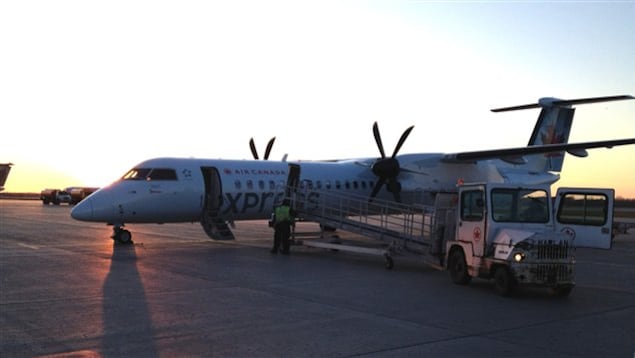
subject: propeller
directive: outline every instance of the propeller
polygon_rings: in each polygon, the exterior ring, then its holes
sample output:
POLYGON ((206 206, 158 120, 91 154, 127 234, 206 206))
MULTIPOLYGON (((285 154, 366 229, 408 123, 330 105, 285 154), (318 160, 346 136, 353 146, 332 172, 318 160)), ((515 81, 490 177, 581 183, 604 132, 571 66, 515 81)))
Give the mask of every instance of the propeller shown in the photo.
MULTIPOLYGON (((268 143, 265 152, 263 160, 268 160, 272 147, 276 138, 277 137, 272 137, 268 143)), ((254 159, 258 160, 259 158, 253 137, 249 140, 249 145, 254 159)))
POLYGON ((397 177, 400 172, 400 166, 398 160, 395 158, 414 126, 411 126, 404 131, 399 140, 393 152, 391 157, 386 157, 380 134, 377 123, 376 121, 373 126, 373 134, 382 158, 378 158, 372 166, 372 172, 379 178, 372 191, 369 200, 370 202, 376 196, 383 185, 385 184, 388 191, 392 193, 397 202, 401 202, 400 191, 401 193, 401 184, 398 182, 397 177))

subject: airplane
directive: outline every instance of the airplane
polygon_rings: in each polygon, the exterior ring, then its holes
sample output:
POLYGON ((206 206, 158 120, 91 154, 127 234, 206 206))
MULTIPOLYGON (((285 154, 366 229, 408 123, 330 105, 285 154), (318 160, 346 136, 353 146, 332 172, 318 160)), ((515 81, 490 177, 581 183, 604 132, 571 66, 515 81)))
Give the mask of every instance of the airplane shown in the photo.
POLYGON ((332 194, 352 193, 367 196, 369 201, 382 199, 406 203, 413 203, 441 192, 456 192, 458 182, 500 182, 526 184, 554 184, 559 178, 566 152, 579 157, 588 156, 587 149, 604 148, 635 144, 635 138, 579 143, 567 143, 576 105, 603 102, 635 99, 627 95, 566 100, 542 97, 537 103, 491 110, 499 112, 537 108, 541 110, 527 146, 521 147, 445 154, 435 153, 398 154, 414 125, 404 131, 391 155, 386 155, 377 123, 373 124, 373 134, 381 157, 322 161, 286 161, 286 154, 282 161, 268 160, 273 138, 269 144, 263 160, 259 160, 252 138, 250 145, 255 160, 198 159, 190 158, 154 158, 137 164, 119 179, 89 196, 72 209, 71 216, 79 221, 104 222, 113 226, 113 239, 123 243, 131 242, 132 234, 123 227, 127 223, 159 223, 200 222, 209 237, 216 240, 235 239, 228 224, 241 220, 268 219, 274 207, 291 194, 292 189, 302 185, 306 191, 306 202, 316 206, 321 192, 328 191, 332 194))
POLYGON ((8 177, 9 173, 11 169, 12 163, 6 163, 4 164, 0 164, 0 191, 4 191, 4 185, 8 177))

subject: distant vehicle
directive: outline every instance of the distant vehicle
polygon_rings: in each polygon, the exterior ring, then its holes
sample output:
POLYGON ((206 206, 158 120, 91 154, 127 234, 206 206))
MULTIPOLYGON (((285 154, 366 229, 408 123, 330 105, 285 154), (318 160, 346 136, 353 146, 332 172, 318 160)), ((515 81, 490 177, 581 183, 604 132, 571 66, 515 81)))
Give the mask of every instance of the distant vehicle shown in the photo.
POLYGON ((46 189, 41 192, 40 198, 45 206, 51 203, 55 205, 59 205, 62 203, 66 203, 70 205, 72 204, 71 194, 65 190, 53 189, 46 189))
POLYGON ((92 187, 68 187, 70 188, 66 188, 66 191, 70 193, 71 197, 71 205, 74 205, 78 203, 91 194, 99 189, 100 188, 92 187))

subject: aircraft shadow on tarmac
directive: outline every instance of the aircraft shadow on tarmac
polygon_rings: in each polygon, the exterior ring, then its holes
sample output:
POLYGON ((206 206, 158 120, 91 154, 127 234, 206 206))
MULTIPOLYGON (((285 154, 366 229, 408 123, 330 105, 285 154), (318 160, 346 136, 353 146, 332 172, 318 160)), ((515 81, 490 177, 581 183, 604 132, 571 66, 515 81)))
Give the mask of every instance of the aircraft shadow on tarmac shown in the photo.
POLYGON ((158 352, 154 344, 154 335, 151 318, 146 298, 145 290, 137 266, 137 255, 135 245, 124 245, 114 242, 110 268, 103 285, 103 325, 102 352, 104 357, 128 354, 139 356, 157 356, 158 352))

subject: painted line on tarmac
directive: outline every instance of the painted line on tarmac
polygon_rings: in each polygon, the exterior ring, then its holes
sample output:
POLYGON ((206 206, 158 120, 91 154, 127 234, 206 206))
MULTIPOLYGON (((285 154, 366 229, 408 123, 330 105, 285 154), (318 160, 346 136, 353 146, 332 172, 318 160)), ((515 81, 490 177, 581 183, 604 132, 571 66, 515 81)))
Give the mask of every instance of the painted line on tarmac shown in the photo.
POLYGON ((39 246, 26 244, 22 243, 16 243, 20 246, 35 250, 39 250, 40 248, 39 246))

